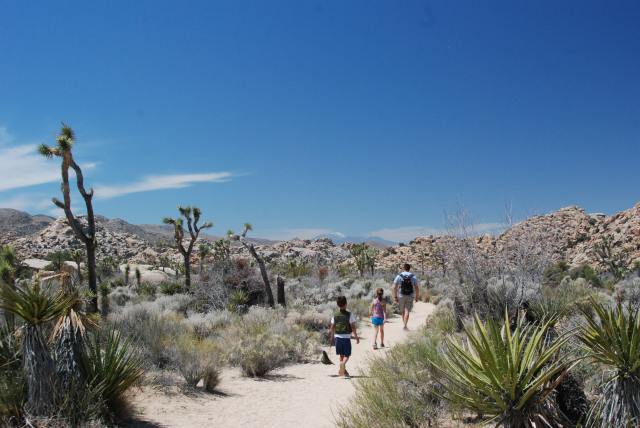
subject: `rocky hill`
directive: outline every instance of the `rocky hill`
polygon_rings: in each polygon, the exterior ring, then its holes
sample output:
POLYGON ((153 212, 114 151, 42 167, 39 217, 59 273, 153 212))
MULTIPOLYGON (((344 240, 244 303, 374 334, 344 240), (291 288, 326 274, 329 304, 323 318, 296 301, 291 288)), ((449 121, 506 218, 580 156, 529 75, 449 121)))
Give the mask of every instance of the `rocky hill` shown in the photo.
MULTIPOLYGON (((469 238, 486 256, 495 256, 506 253, 514 246, 535 243, 535 249, 525 247, 523 251, 547 251, 554 260, 565 260, 572 266, 587 264, 604 269, 593 249, 605 239, 610 239, 612 252, 627 266, 640 261, 640 203, 634 207, 611 216, 600 214, 589 214, 579 207, 567 207, 546 215, 534 216, 514 225, 498 236, 473 236, 469 238)), ((180 260, 179 254, 169 247, 171 240, 171 230, 161 226, 136 226, 119 219, 108 219, 98 215, 98 257, 111 256, 134 263, 156 263, 160 255, 165 255, 175 260, 180 260)), ((44 216, 33 216, 14 210, 0 210, 0 228, 3 243, 12 243, 22 258, 43 258, 50 252, 70 248, 78 245, 72 232, 63 218, 55 220, 44 216)), ((439 270, 448 250, 460 242, 458 237, 446 236, 420 236, 406 245, 397 245, 379 250, 376 268, 384 270, 396 270, 401 263, 408 262, 422 270, 439 270)), ((253 241, 268 262, 281 262, 291 258, 304 260, 311 264, 322 264, 337 265, 351 261, 349 250, 350 243, 335 244, 329 239, 295 240, 277 242, 258 240, 253 241)), ((247 256, 241 247, 236 246, 231 249, 234 254, 247 256)), ((214 240, 213 236, 205 236, 205 240, 214 240)))
POLYGON ((56 219, 45 215, 31 215, 27 213, 13 209, 7 208, 0 208, 0 244, 7 243, 17 238, 32 234, 42 230, 52 223, 56 219))

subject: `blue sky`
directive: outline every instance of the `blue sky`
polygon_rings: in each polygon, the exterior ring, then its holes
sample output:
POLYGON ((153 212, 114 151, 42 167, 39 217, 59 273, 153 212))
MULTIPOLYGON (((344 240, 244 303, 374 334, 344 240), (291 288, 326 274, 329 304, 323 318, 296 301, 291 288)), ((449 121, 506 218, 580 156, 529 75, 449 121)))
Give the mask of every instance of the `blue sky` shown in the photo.
POLYGON ((31 156, 34 143, 53 143, 60 121, 68 122, 77 132, 76 158, 85 166, 88 183, 96 187, 96 211, 136 223, 155 223, 176 212, 177 204, 196 204, 216 225, 211 233, 221 233, 250 220, 257 236, 284 238, 330 232, 364 236, 373 234, 397 241, 444 228, 444 214, 464 205, 478 223, 494 224, 502 220, 505 204, 510 204, 519 218, 576 204, 591 212, 614 213, 640 201, 638 163, 640 149, 640 1, 562 1, 251 1, 21 2, 0 0, 0 204, 35 212, 53 212, 49 199, 58 193, 57 163, 31 156))

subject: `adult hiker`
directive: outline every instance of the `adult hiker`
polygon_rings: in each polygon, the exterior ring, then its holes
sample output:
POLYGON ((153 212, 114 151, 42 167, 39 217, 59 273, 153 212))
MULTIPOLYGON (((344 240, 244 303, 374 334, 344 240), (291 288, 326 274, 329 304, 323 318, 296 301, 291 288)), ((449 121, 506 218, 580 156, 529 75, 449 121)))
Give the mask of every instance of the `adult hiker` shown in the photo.
POLYGON ((410 264, 406 263, 403 266, 403 271, 395 277, 392 287, 395 301, 398 303, 404 326, 404 330, 408 329, 407 325, 410 312, 413 306, 413 301, 417 302, 419 299, 419 288, 418 281, 415 275, 411 272, 411 268, 410 264))

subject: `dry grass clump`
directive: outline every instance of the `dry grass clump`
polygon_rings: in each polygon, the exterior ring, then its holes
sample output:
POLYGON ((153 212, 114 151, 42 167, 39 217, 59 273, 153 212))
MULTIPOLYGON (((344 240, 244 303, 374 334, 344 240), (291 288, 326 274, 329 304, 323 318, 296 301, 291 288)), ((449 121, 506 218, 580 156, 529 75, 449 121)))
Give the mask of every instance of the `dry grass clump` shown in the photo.
POLYGON ((218 384, 222 361, 221 357, 222 353, 220 348, 213 340, 198 340, 186 334, 175 339, 170 347, 170 351, 172 363, 185 380, 187 387, 195 388, 201 380, 203 380, 205 389, 210 392, 214 391, 218 384))
POLYGON ((229 326, 222 334, 222 340, 228 353, 230 363, 240 367, 245 376, 254 377, 260 377, 288 363, 303 361, 316 350, 317 342, 317 335, 304 329, 298 325, 285 322, 284 312, 278 310, 256 307, 252 307, 240 321, 229 326))

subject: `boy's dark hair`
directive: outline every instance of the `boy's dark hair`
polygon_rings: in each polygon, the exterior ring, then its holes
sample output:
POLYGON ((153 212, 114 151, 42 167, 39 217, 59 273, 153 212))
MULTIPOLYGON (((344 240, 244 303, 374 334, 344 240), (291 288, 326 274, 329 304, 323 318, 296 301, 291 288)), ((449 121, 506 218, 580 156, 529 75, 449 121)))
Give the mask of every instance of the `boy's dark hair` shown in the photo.
POLYGON ((381 300, 384 294, 384 290, 381 288, 377 288, 376 290, 376 294, 381 300))
POLYGON ((338 298, 337 296, 336 302, 338 306, 338 307, 342 307, 346 306, 347 302, 347 300, 345 296, 339 296, 338 298))
POLYGON ((403 269, 406 271, 410 271, 411 269, 411 265, 407 263, 406 262, 403 266, 403 269))

